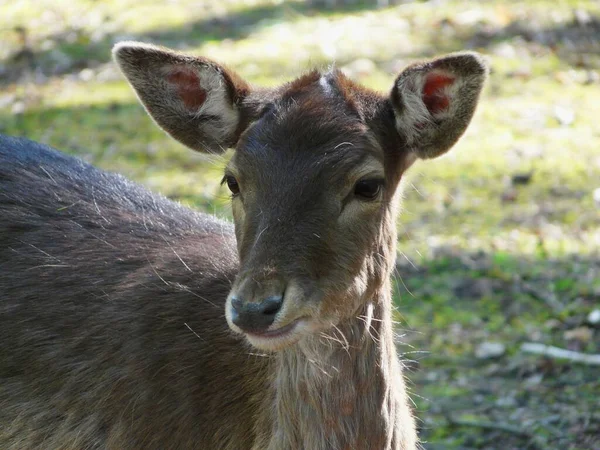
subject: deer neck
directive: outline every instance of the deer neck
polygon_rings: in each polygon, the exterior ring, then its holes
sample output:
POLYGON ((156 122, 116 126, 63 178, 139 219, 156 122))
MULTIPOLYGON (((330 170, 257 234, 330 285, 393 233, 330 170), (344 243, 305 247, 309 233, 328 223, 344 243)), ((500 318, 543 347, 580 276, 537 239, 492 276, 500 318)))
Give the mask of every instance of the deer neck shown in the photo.
POLYGON ((413 419, 407 404, 404 383, 393 340, 391 312, 391 295, 379 295, 360 309, 357 317, 340 324, 326 335, 300 342, 295 348, 283 351, 278 357, 275 378, 274 432, 271 436, 269 450, 290 448, 303 450, 348 449, 398 450, 414 448, 415 443, 413 419))

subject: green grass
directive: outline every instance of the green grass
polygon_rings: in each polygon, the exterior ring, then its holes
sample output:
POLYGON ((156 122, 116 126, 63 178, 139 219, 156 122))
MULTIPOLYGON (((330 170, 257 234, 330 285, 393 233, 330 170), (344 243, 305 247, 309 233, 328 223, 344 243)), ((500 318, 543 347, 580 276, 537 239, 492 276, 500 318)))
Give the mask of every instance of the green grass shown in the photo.
POLYGON ((522 355, 518 347, 524 341, 537 341, 590 353, 600 352, 600 331, 596 329, 590 342, 571 342, 564 332, 585 325, 585 316, 600 303, 600 208, 591 194, 600 186, 600 128, 597 123, 600 100, 600 3, 595 1, 417 1, 378 10, 363 2, 332 11, 312 8, 302 1, 232 0, 225 2, 186 0, 71 1, 67 2, 25 0, 0 4, 0 29, 5 32, 0 54, 0 132, 26 136, 80 156, 98 166, 121 173, 186 204, 229 218, 228 195, 219 183, 225 158, 209 158, 185 149, 155 128, 110 60, 110 47, 120 39, 135 39, 157 43, 208 56, 228 64, 254 84, 276 85, 313 66, 326 67, 332 63, 350 70, 357 59, 370 59, 373 68, 353 75, 372 88, 387 91, 401 67, 417 59, 468 48, 482 52, 490 62, 491 74, 477 113, 464 138, 444 158, 416 163, 405 181, 403 210, 399 223, 401 253, 397 283, 398 317, 407 331, 403 340, 418 352, 412 379, 427 448, 600 448, 598 422, 586 417, 600 391, 600 384, 589 368, 522 355), (452 424, 447 414, 465 419, 484 417, 491 421, 529 427, 541 438, 508 437, 502 432, 452 424), (472 355, 483 341, 501 341, 508 350, 499 360, 478 360, 472 355), (18 57, 25 35, 14 27, 24 27, 30 59, 18 57), (529 184, 513 185, 510 178, 532 172, 529 184), (547 423, 542 420, 553 407, 560 419, 547 423), (506 398, 514 398, 518 406, 501 407, 506 398), (532 376, 541 375, 544 382, 532 385, 532 376))

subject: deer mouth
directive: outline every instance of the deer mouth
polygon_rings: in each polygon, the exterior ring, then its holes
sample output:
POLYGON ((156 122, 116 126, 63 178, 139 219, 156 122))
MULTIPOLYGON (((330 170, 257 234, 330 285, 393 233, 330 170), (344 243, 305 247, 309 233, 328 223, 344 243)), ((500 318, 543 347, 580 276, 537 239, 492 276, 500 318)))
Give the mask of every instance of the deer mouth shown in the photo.
POLYGON ((297 342, 303 334, 298 332, 297 327, 304 322, 303 318, 299 318, 284 326, 279 328, 261 331, 244 332, 251 345, 263 350, 279 350, 289 346, 297 342))

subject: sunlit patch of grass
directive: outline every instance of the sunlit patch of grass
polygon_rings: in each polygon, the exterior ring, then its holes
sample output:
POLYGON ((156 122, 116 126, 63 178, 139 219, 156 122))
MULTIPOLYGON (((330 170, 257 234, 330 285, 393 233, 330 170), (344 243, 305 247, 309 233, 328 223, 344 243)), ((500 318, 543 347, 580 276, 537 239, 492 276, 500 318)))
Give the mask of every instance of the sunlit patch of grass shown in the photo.
POLYGON ((99 106, 131 102, 134 98, 130 87, 123 82, 93 82, 86 82, 70 83, 67 88, 58 90, 55 95, 49 95, 45 96, 45 103, 44 107, 59 108, 65 109, 83 106, 91 106, 95 105, 99 106))
MULTIPOLYGON (((400 220, 401 250, 414 259, 440 245, 503 250, 552 255, 592 251, 599 238, 591 190, 600 173, 596 142, 600 139, 594 113, 599 97, 591 93, 592 86, 563 80, 571 67, 547 48, 535 57, 496 50, 505 41, 520 51, 518 42, 500 37, 489 49, 492 74, 478 112, 464 139, 445 158, 416 164, 407 176, 404 211, 400 220), (512 174, 533 171, 531 184, 515 188, 514 200, 503 201, 512 174), (575 118, 572 124, 560 125, 553 110, 558 107, 573 109, 575 118)), ((460 49, 479 26, 500 27, 535 15, 541 26, 552 26, 573 20, 572 4, 564 1, 548 12, 546 2, 477 2, 453 1, 435 5, 417 2, 379 10, 359 5, 343 11, 317 12, 301 2, 235 1, 223 3, 176 1, 163 6, 144 0, 129 0, 126 5, 112 0, 105 2, 74 1, 67 9, 62 3, 39 9, 26 0, 1 6, 5 24, 28 25, 34 44, 68 25, 87 39, 66 41, 60 47, 75 58, 83 58, 88 47, 98 51, 93 56, 109 62, 110 41, 94 44, 93 27, 105 27, 110 36, 148 34, 230 64, 252 82, 272 86, 314 65, 326 68, 333 62, 340 66, 364 57, 375 63, 373 69, 359 76, 362 83, 385 92, 390 90, 396 70, 416 57, 460 49), (209 23, 213 16, 225 21, 216 28, 209 23), (234 38, 222 40, 229 30, 234 38)), ((171 196, 189 199, 205 195, 201 183, 209 182, 202 164, 161 132, 135 103, 135 96, 125 82, 113 80, 109 81, 76 77, 5 88, 19 99, 35 93, 40 99, 26 104, 25 112, 17 117, 2 111, 2 132, 29 136, 81 154, 94 163, 127 173, 157 189, 158 183, 149 179, 153 166, 167 169, 160 179, 171 196), (180 186, 175 167, 185 167, 190 160, 199 166, 198 183, 171 189, 168 185, 180 186)), ((599 8, 591 2, 577 2, 577 6, 593 13, 599 8)))

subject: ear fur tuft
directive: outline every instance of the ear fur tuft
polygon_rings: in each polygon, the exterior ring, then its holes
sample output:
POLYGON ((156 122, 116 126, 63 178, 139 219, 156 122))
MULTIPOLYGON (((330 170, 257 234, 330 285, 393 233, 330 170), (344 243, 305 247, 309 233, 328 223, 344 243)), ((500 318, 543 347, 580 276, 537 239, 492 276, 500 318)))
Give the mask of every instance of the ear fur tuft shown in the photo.
POLYGON ((429 62, 412 65, 403 71, 397 78, 391 93, 391 99, 396 119, 396 128, 405 140, 407 146, 421 158, 433 158, 448 151, 465 131, 474 113, 487 73, 487 67, 479 55, 472 52, 463 52, 449 55, 429 62))
POLYGON ((239 105, 250 90, 248 85, 232 71, 206 58, 188 56, 160 47, 148 44, 133 42, 120 42, 113 49, 113 57, 132 86, 141 102, 157 124, 173 137, 185 145, 193 149, 210 153, 220 153, 230 146, 234 145, 240 134, 240 124, 244 122, 239 105))

